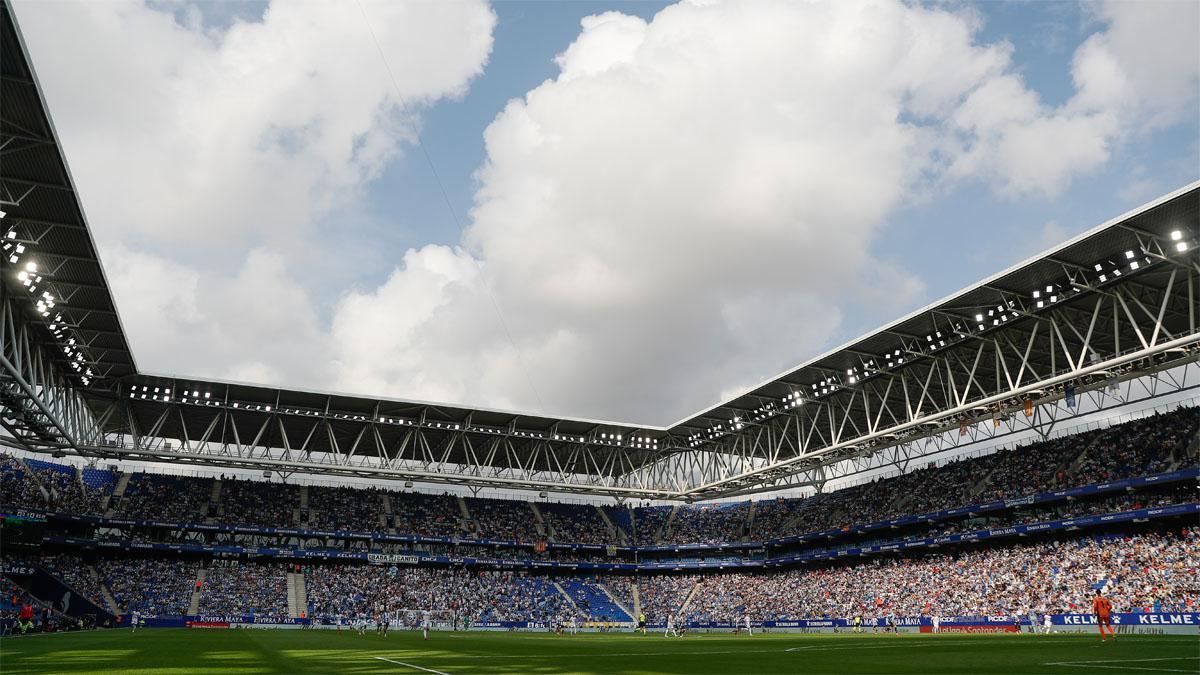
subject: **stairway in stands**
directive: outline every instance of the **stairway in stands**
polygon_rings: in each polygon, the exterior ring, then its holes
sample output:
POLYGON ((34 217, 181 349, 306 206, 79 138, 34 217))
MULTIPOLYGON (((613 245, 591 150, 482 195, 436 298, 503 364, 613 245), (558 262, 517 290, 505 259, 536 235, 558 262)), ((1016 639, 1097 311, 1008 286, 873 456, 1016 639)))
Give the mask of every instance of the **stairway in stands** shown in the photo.
POLYGON ((189 604, 188 614, 195 615, 199 614, 199 609, 203 585, 207 577, 207 569, 202 567, 198 570, 189 604))
POLYGON ((306 615, 307 609, 307 605, 306 584, 304 574, 288 572, 286 585, 287 591, 287 600, 289 615, 292 618, 298 618, 306 615))

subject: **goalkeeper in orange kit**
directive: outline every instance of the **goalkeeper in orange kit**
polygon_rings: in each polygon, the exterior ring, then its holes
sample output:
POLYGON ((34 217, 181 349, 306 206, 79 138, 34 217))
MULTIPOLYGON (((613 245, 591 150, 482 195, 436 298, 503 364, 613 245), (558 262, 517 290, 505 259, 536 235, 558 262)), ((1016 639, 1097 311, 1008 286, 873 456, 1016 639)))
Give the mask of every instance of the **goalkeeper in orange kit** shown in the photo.
POLYGON ((1096 617, 1101 637, 1103 642, 1107 641, 1105 634, 1105 627, 1107 626, 1109 636, 1115 641, 1115 633, 1113 630, 1111 618, 1112 608, 1112 604, 1109 599, 1101 595, 1101 590, 1097 589, 1096 594, 1093 600, 1093 611, 1096 617))

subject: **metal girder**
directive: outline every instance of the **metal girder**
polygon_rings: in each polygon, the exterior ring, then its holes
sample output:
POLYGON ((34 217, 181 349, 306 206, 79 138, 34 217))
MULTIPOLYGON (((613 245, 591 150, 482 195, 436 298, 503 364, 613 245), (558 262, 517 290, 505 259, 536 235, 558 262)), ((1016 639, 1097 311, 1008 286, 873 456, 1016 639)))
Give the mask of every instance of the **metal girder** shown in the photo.
POLYGON ((90 409, 72 382, 73 378, 64 371, 63 360, 45 349, 40 333, 45 328, 30 319, 28 308, 11 296, 7 285, 0 284, 0 343, 3 347, 0 353, 0 424, 9 435, 8 444, 30 450, 71 448, 77 450, 99 439, 100 428, 90 409))
MULTIPOLYGON (((994 289, 1006 319, 986 327, 978 320, 985 307, 935 307, 931 321, 945 321, 937 341, 909 335, 892 368, 864 369, 847 378, 822 368, 828 391, 792 384, 795 394, 779 400, 755 397, 756 407, 734 406, 731 419, 711 416, 719 430, 702 439, 692 429, 623 429, 618 441, 611 425, 599 423, 559 433, 566 420, 536 429, 524 418, 472 411, 459 418, 446 406, 377 401, 368 410, 361 399, 309 394, 304 408, 286 403, 283 390, 263 390, 254 403, 236 400, 236 387, 189 393, 187 382, 154 378, 162 387, 117 385, 116 391, 88 391, 88 425, 42 440, 22 435, 31 449, 72 447, 80 453, 106 457, 444 483, 581 493, 625 499, 701 500, 800 487, 815 487, 886 467, 905 468, 913 461, 1023 431, 1047 432, 1072 413, 1064 403, 1069 390, 1078 399, 1096 399, 1098 410, 1196 388, 1200 343, 1196 307, 1200 270, 1192 259, 1166 256, 1146 262, 1145 273, 1105 282, 1065 269, 1072 289, 1046 307, 1018 297, 1009 289, 994 289), (639 445, 631 441, 651 432, 658 441, 639 445), (1117 395, 1122 388, 1140 388, 1141 396, 1117 395)), ((13 365, 37 362, 24 354, 44 355, 31 323, 17 320, 27 333, 6 332, 5 351, 13 365)), ((19 318, 21 307, 6 300, 6 317, 19 318)), ((47 410, 60 410, 64 403, 47 402, 47 410)))
POLYGON ((1188 392, 1200 393, 1200 360, 1192 358, 1171 363, 1154 372, 1131 372, 1113 388, 1109 380, 1091 382, 1075 391, 1075 407, 1068 406, 1065 398, 1044 401, 1033 407, 1027 416, 1023 410, 1009 411, 994 419, 986 419, 965 425, 931 427, 926 434, 915 434, 895 444, 849 455, 837 461, 818 461, 808 465, 802 462, 782 470, 773 470, 765 461, 759 460, 757 466, 763 470, 762 479, 751 487, 721 493, 722 498, 810 487, 820 493, 828 483, 838 483, 855 476, 882 471, 902 473, 913 466, 970 451, 974 448, 993 448, 1012 437, 1027 442, 1046 439, 1056 432, 1067 430, 1070 422, 1106 411, 1130 406, 1149 407, 1159 400, 1188 392))
MULTIPOLYGON (((1034 411, 1060 406, 1065 398, 1139 378, 1149 378, 1157 391, 1172 391, 1160 373, 1169 368, 1192 374, 1200 352, 1196 313, 1198 272, 1193 255, 1174 259, 1182 265, 1161 264, 1152 283, 1116 283, 1100 286, 1075 278, 1076 293, 1050 306, 1032 307, 1002 300, 1009 320, 977 331, 949 325, 932 348, 907 350, 908 357, 900 368, 865 372, 828 388, 828 395, 789 397, 729 421, 706 438, 693 432, 688 441, 691 451, 663 459, 662 465, 645 469, 653 473, 677 475, 683 499, 723 497, 785 486, 798 474, 805 485, 818 482, 812 471, 823 468, 821 480, 827 480, 847 465, 868 456, 874 461, 912 451, 912 442, 948 428, 969 432, 975 426, 1010 420, 1029 404, 1034 411)), ((976 326, 981 324, 977 314, 966 319, 976 326)), ((1196 386, 1183 377, 1180 388, 1196 386)), ((903 457, 903 462, 927 453, 903 457)))
POLYGON ((341 419, 334 414, 306 419, 307 431, 279 409, 251 415, 239 409, 170 400, 154 403, 154 414, 146 416, 147 405, 136 408, 124 397, 92 404, 93 410, 107 421, 104 439, 85 449, 91 455, 116 459, 170 461, 216 466, 382 478, 493 487, 536 489, 655 499, 670 498, 672 492, 628 471, 634 465, 629 449, 510 436, 492 436, 482 432, 418 425, 398 427, 369 420, 341 419), (288 430, 301 429, 297 437, 288 430))

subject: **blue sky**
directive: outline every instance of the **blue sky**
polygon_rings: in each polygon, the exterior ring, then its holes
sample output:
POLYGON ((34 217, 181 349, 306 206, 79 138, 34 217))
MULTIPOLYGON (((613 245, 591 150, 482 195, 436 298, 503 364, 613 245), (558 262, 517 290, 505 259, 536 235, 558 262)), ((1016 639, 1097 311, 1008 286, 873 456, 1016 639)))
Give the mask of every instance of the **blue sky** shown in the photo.
POLYGON ((17 3, 18 15, 143 370, 658 424, 677 419, 1197 178, 1200 164, 1196 60, 1197 6, 1193 3, 988 2, 911 5, 879 1, 801 4, 774 0, 700 5, 628 2, 378 2, 17 3))
MULTIPOLYGON (((1070 189, 1052 199, 996 198, 985 184, 963 186, 894 214, 878 244, 880 255, 920 272, 928 290, 905 311, 944 296, 1199 177, 1197 151, 1199 124, 1178 124, 1119 149, 1107 166, 1077 179, 1070 189)), ((477 183, 472 175, 484 161, 483 132, 510 98, 518 97, 559 71, 553 60, 578 35, 580 18, 613 10, 650 19, 668 2, 560 2, 511 0, 492 4, 498 17, 494 48, 485 74, 462 100, 441 100, 423 116, 422 137, 454 212, 452 216, 424 155, 414 150, 397 159, 371 189, 367 218, 388 240, 388 249, 419 247, 428 243, 456 245, 468 220, 477 183)), ((1062 105, 1072 96, 1071 63, 1076 47, 1099 26, 1080 2, 990 2, 969 4, 981 19, 980 41, 1012 43, 1016 70, 1048 105, 1062 105)), ((828 340, 834 346, 895 317, 870 314, 828 340)), ((378 283, 390 268, 383 258, 365 281, 378 283)))
MULTIPOLYGON (((388 238, 390 248, 403 249, 433 243, 453 245, 458 242, 472 206, 476 184, 474 173, 484 160, 483 132, 510 99, 519 97, 559 71, 553 59, 578 36, 581 18, 613 10, 650 19, 667 2, 549 2, 545 0, 511 0, 492 4, 498 18, 495 33, 495 45, 485 73, 461 100, 444 100, 431 107, 423 116, 420 134, 441 182, 440 186, 423 154, 415 149, 397 159, 373 186, 365 219, 388 238), (442 197, 441 186, 449 197, 450 207, 442 197)), ((389 261, 382 259, 371 282, 378 283, 389 270, 389 261)))

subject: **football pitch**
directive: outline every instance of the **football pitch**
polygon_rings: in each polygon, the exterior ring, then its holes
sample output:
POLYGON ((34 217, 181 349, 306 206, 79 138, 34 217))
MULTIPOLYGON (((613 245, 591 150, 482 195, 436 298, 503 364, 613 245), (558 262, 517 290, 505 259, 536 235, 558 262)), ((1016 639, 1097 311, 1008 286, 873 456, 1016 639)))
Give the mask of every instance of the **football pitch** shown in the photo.
POLYGON ((0 673, 291 673, 532 674, 547 673, 721 674, 830 673, 1013 674, 1130 673, 1200 673, 1200 636, 1122 636, 1116 643, 1102 644, 1096 635, 809 635, 777 634, 746 636, 719 634, 665 638, 660 635, 590 634, 573 637, 523 633, 435 633, 425 642, 418 633, 398 632, 385 637, 332 631, 155 629, 132 633, 127 630, 37 635, 0 640, 0 673))

